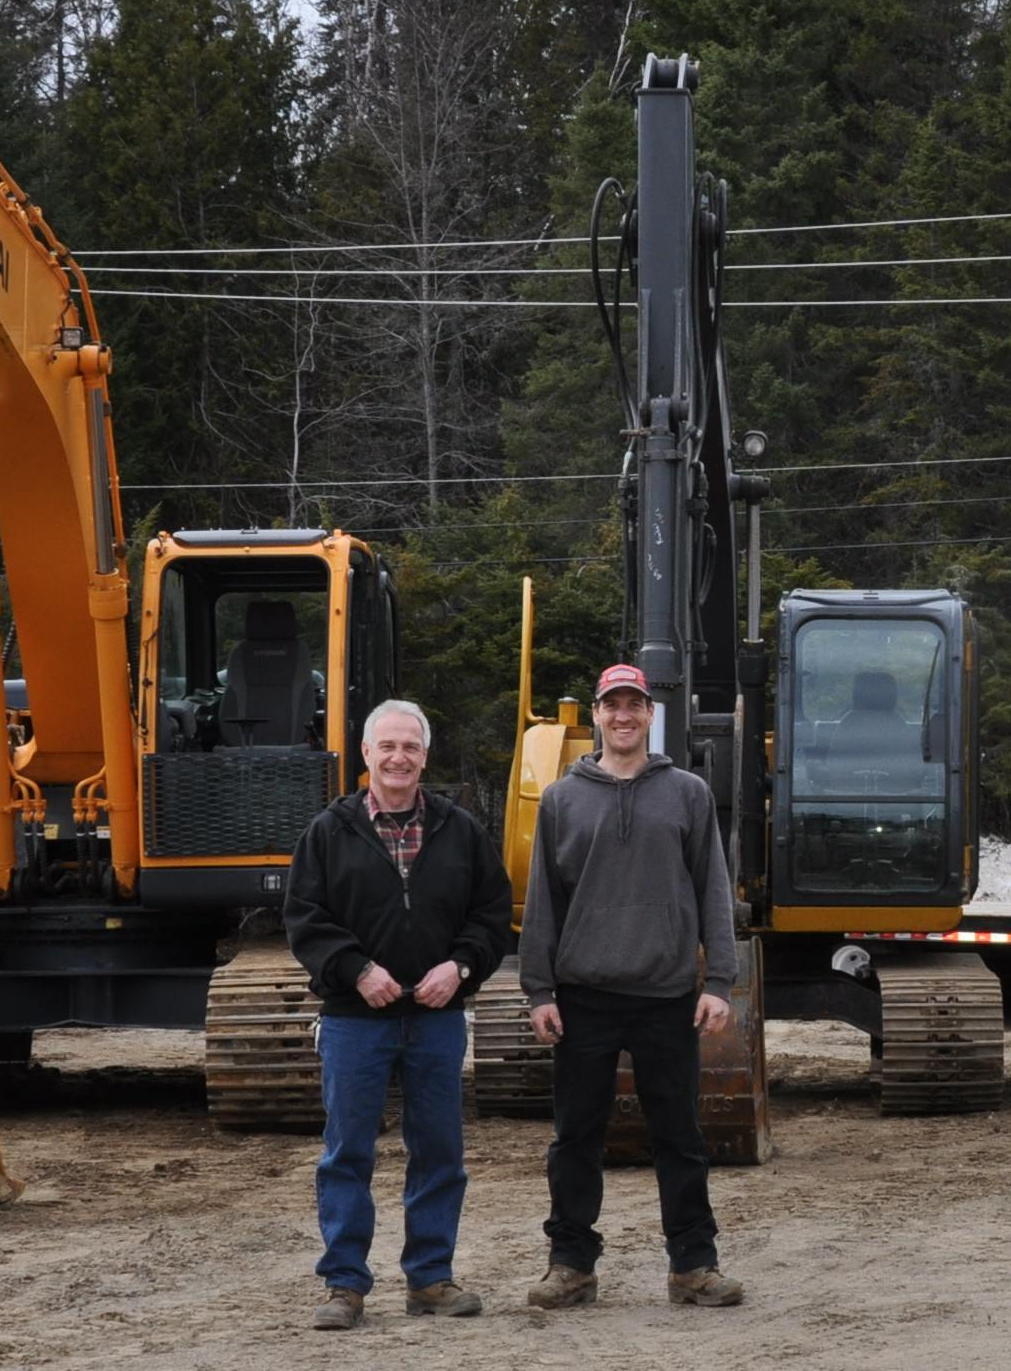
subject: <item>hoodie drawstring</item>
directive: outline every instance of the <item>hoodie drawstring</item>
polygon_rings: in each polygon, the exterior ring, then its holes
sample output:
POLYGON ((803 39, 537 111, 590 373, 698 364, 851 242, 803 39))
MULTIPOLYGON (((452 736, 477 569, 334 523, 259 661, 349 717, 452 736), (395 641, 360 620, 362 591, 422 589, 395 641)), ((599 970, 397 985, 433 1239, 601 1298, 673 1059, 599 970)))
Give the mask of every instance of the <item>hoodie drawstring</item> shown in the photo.
POLYGON ((636 786, 655 772, 673 767, 669 758, 661 754, 649 754, 645 767, 632 778, 619 778, 603 770, 599 765, 600 753, 582 755, 571 768, 571 773, 599 783, 604 783, 615 787, 618 814, 617 835, 620 843, 625 844, 629 841, 632 828, 636 786))
POLYGON ((618 839, 620 843, 626 843, 631 833, 632 821, 632 813, 634 805, 634 781, 619 781, 616 787, 618 808, 618 839))

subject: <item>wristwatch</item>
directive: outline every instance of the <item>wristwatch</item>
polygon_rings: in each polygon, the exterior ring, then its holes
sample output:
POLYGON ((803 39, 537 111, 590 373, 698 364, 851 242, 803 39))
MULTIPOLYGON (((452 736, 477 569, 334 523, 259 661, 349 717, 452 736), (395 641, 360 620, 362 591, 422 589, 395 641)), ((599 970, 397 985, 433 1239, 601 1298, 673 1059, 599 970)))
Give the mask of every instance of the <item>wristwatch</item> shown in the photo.
POLYGON ((461 982, 467 981, 472 974, 472 969, 468 963, 457 959, 455 962, 461 982))

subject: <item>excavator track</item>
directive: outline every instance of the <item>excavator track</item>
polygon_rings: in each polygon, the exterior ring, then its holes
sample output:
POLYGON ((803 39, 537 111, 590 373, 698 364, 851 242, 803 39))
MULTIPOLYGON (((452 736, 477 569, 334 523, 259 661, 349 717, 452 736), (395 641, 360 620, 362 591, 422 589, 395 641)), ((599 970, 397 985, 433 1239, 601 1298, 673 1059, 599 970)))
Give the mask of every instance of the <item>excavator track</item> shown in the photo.
MULTIPOLYGON (((740 974, 733 992, 733 1020, 722 1033, 703 1037, 699 1116, 710 1159, 719 1164, 758 1164, 770 1156, 762 1000, 761 946, 756 938, 739 944, 740 974)), ((510 956, 482 988, 475 1001, 474 1040, 474 1092, 479 1115, 550 1116, 552 1101, 552 1049, 538 1044, 529 1025, 529 1003, 519 984, 518 959, 510 956)), ((623 1052, 619 1061, 616 1103, 608 1127, 606 1150, 608 1162, 631 1164, 649 1161, 650 1149, 647 1126, 635 1090, 630 1058, 623 1052)))
POLYGON ((475 1104, 479 1114, 519 1117, 548 1117, 552 1113, 553 1050, 537 1042, 530 1025, 528 999, 520 987, 518 956, 508 956, 480 990, 474 1002, 473 1050, 475 1104))
POLYGON ((930 1114, 992 1111, 1000 1107, 1004 1091, 1002 994, 999 980, 975 954, 956 953, 883 963, 876 967, 882 998, 881 1110, 883 1114, 930 1114))
POLYGON ((206 1023, 206 1082, 209 1113, 219 1125, 241 1129, 317 1129, 325 1119, 320 1096, 319 1065, 313 1041, 313 1024, 319 1010, 319 1001, 309 990, 307 975, 281 940, 272 940, 241 950, 232 961, 214 972, 209 988, 206 1023))

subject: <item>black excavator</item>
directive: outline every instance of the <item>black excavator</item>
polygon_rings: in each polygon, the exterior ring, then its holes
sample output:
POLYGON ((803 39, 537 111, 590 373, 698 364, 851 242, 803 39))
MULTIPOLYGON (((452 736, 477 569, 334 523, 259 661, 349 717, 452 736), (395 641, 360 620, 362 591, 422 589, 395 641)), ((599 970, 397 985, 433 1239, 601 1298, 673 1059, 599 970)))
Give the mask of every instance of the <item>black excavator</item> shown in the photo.
MULTIPOLYGON (((602 204, 615 193, 624 204, 613 300, 606 302, 599 269, 594 280, 604 327, 613 349, 625 411, 626 454, 620 477, 626 568, 626 609, 617 652, 643 669, 656 705, 650 747, 703 776, 715 793, 734 890, 741 968, 729 1030, 704 1039, 700 1118, 715 1161, 760 1162, 770 1154, 763 1018, 840 1020, 866 1031, 883 1113, 977 1111, 998 1107, 1004 1090, 1001 986, 974 947, 991 933, 965 915, 978 875, 978 658, 974 614, 962 599, 942 589, 785 590, 779 606, 772 705, 769 701, 769 650, 760 637, 760 507, 770 482, 754 470, 767 452, 763 433, 732 436, 721 322, 727 215, 726 183, 696 169, 692 98, 700 76, 691 60, 649 56, 638 93, 638 187, 631 196, 611 177, 602 184, 592 216, 594 267, 602 204), (619 283, 628 276, 638 303, 638 388, 626 378, 621 348, 619 283), (738 523, 744 524, 745 616, 740 623, 738 523)), ((573 700, 561 701, 556 720, 532 714, 533 594, 526 584, 517 740, 509 793, 505 853, 515 892, 515 927, 519 928, 539 795, 594 741, 573 700)), ((536 1113, 550 1103, 550 1052, 532 1038, 513 957, 481 992, 476 1011, 475 1072, 478 1107, 486 1113, 536 1113)), ((634 1155, 647 1145, 629 1070, 624 1069, 610 1143, 616 1156, 634 1155)))

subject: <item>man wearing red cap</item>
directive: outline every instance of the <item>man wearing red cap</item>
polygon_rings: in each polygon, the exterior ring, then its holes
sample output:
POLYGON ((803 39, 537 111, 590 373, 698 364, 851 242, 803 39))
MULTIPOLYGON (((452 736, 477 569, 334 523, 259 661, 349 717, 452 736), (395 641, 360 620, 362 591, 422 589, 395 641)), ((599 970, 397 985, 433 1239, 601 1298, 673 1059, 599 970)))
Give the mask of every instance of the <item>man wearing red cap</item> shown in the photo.
POLYGON ((722 1306, 741 1302, 743 1285, 719 1272, 715 1243, 717 1228, 708 1197, 708 1165, 698 1121, 699 1034, 722 1030, 729 1018, 731 989, 737 970, 730 888, 712 793, 703 780, 647 749, 654 709, 645 675, 635 666, 619 664, 602 671, 595 692, 593 715, 602 750, 581 758, 562 779, 545 789, 539 810, 520 945, 522 987, 530 998, 532 1027, 539 1041, 555 1046, 554 1113, 556 1136, 548 1151, 550 1265, 546 1276, 528 1292, 528 1303, 550 1310, 595 1301, 597 1293, 596 1263, 604 1243, 595 1227, 602 1201, 604 1137, 614 1095, 619 1051, 631 1052, 638 1096, 649 1127, 669 1262, 668 1291, 670 1302, 722 1306), (698 947, 705 950, 705 984, 697 993, 698 947))

